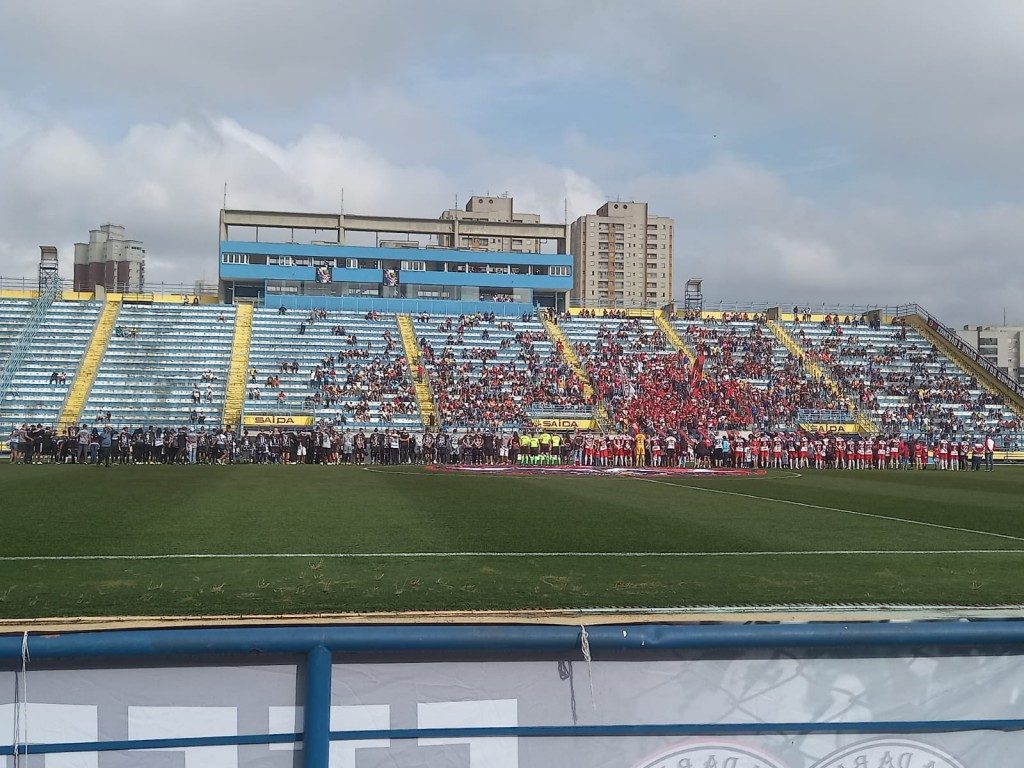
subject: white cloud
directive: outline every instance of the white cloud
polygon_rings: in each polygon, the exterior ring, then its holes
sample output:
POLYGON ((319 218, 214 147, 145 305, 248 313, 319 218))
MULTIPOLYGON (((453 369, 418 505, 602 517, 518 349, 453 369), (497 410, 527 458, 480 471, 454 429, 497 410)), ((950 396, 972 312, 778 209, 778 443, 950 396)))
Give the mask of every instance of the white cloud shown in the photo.
POLYGON ((841 206, 802 195, 787 184, 787 177, 732 158, 725 158, 698 171, 677 176, 648 176, 637 179, 636 186, 659 206, 684 212, 677 220, 677 291, 689 276, 703 277, 705 293, 712 302, 722 300, 792 303, 875 304, 921 303, 952 323, 999 322, 1003 306, 1024 322, 1024 287, 1017 269, 1024 235, 1024 204, 980 206, 966 211, 942 206, 872 202, 854 199, 841 206))
POLYGON ((658 1, 616 4, 523 2, 513 4, 380 2, 361 6, 306 0, 288 5, 236 1, 127 4, 106 0, 86 4, 48 0, 0 6, 0 274, 32 274, 38 244, 56 241, 69 261, 71 243, 103 220, 121 221, 151 249, 151 277, 173 280, 215 275, 216 219, 225 180, 234 207, 336 210, 344 186, 347 210, 433 216, 473 192, 512 193, 518 208, 557 221, 593 210, 610 195, 649 200, 653 211, 678 219, 678 276, 703 275, 708 293, 724 299, 887 302, 918 300, 954 321, 989 321, 1024 311, 1019 245, 1024 239, 1024 147, 1018 135, 1024 112, 1024 6, 982 0, 968 7, 920 0, 842 4, 795 0, 772 4, 743 0, 727 5, 658 1), (656 106, 651 124, 618 111, 646 102, 656 106))
MULTIPOLYGON (((394 162, 365 142, 317 125, 293 142, 278 143, 230 118, 133 126, 120 141, 108 144, 91 141, 67 126, 53 126, 0 149, 0 176, 12 181, 0 190, 0 227, 8 236, 0 245, 0 274, 30 273, 35 260, 35 246, 57 237, 67 275, 74 241, 86 238, 89 229, 107 221, 125 224, 130 235, 145 241, 149 254, 148 276, 152 281, 189 282, 201 276, 212 281, 217 271, 217 213, 222 204, 223 184, 228 181, 228 207, 282 210, 337 211, 344 187, 346 211, 434 216, 450 204, 449 192, 467 188, 468 182, 425 164, 394 162)), ((493 179, 520 195, 516 208, 543 213, 545 220, 562 220, 563 198, 570 197, 574 206, 592 209, 601 196, 592 181, 578 173, 536 162, 518 166, 512 158, 491 157, 473 164, 466 177, 493 179)))

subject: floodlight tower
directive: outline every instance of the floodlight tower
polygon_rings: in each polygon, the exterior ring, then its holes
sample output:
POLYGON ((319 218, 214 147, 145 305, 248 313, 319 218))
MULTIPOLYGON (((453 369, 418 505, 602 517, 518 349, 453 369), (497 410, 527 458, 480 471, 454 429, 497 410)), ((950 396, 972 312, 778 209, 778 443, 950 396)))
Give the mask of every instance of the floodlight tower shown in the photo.
POLYGON ((690 278, 685 282, 684 301, 684 310, 689 311, 702 311, 703 307, 702 278, 690 278))
POLYGON ((47 245, 40 246, 40 259, 38 271, 38 287, 40 296, 47 292, 47 288, 51 286, 53 282, 59 283, 60 280, 58 270, 58 252, 56 247, 47 245))

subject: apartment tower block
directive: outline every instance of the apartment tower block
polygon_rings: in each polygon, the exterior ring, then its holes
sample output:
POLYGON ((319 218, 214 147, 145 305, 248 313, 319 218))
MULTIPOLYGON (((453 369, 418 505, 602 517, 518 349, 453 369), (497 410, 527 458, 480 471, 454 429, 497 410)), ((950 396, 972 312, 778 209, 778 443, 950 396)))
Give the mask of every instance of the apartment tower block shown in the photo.
POLYGON ((607 202, 595 212, 581 217, 571 225, 571 251, 574 261, 574 286, 571 296, 576 306, 613 307, 639 307, 662 306, 673 300, 673 247, 674 219, 650 215, 647 203, 630 201, 626 202, 607 202))

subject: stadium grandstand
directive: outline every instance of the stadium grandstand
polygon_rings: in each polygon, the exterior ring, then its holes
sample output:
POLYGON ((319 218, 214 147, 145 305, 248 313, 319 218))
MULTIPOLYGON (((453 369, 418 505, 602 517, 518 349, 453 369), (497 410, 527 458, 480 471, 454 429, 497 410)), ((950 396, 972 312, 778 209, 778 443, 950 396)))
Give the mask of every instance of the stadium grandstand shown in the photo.
MULTIPOLYGON (((895 442, 909 465, 922 444, 937 466, 940 447, 954 444, 972 454, 978 440, 1003 459, 1016 458, 1021 448, 1022 389, 961 344, 938 320, 917 307, 848 309, 838 312, 765 306, 712 311, 674 306, 617 308, 570 307, 562 277, 551 277, 567 258, 558 254, 385 247, 368 260, 363 247, 228 240, 233 227, 328 226, 305 215, 222 211, 221 294, 231 303, 189 293, 77 293, 55 289, 52 248, 43 252, 49 275, 36 291, 8 290, 0 300, 3 330, 0 430, 20 460, 76 461, 83 442, 96 461, 101 447, 121 458, 139 441, 183 443, 175 458, 214 455, 203 444, 220 444, 222 457, 252 456, 255 442, 303 443, 310 463, 327 442, 336 461, 352 441, 392 440, 399 431, 414 447, 401 455, 421 458, 424 433, 457 432, 456 444, 479 432, 492 444, 530 442, 538 434, 557 432, 567 460, 584 433, 624 435, 630 443, 629 460, 651 464, 651 449, 671 436, 681 461, 697 462, 696 446, 732 444, 731 465, 757 465, 750 442, 810 443, 810 453, 828 451, 830 467, 846 442, 895 442), (459 285, 462 299, 426 298, 428 280, 459 285), (415 288, 397 276, 428 261, 438 269, 426 269, 415 288), (637 434, 643 434, 643 458, 636 458, 637 434), (448 271, 461 258, 463 271, 448 271)), ((430 220, 358 220, 332 221, 337 241, 352 227, 431 231, 430 220)), ((499 234, 557 235, 566 231, 550 225, 479 222, 499 234)))
MULTIPOLYGON (((1 423, 12 444, 35 443, 17 455, 55 461, 58 443, 74 438, 96 446, 107 432, 136 436, 154 426, 162 436, 202 441, 220 435, 238 448, 247 436, 294 430, 305 440, 326 429, 335 443, 353 439, 355 431, 407 432, 420 442, 425 431, 515 432, 517 440, 544 431, 646 434, 648 445, 671 435, 686 445, 732 438, 734 445, 762 435, 800 440, 824 434, 829 442, 868 439, 923 443, 933 452, 944 442, 992 441, 1001 458, 1018 452, 1021 444, 1021 418, 992 383, 988 385, 901 318, 885 317, 884 324, 805 314, 776 323, 760 313, 574 310, 558 315, 541 310, 514 316, 483 313, 402 316, 387 312, 259 307, 240 314, 232 305, 138 302, 111 295, 103 301, 55 301, 27 343, 23 364, 10 374, 1 423), (240 353, 232 348, 240 334, 249 342, 240 353), (252 326, 241 327, 243 313, 252 326)), ((0 314, 15 339, 24 330, 35 305, 31 299, 3 299, 0 314)))
POLYGON ((569 297, 574 272, 563 225, 221 211, 220 286, 78 293, 55 277, 53 249, 36 286, 0 286, 0 430, 11 465, 0 478, 11 515, 0 559, 0 620, 18 632, 0 636, 0 676, 14 696, 0 703, 0 729, 15 733, 8 753, 72 765, 150 765, 139 755, 180 750, 186 766, 537 765, 758 768, 783 765, 744 745, 754 738, 803 767, 963 768, 933 743, 961 752, 961 733, 1024 728, 1010 705, 990 706, 1007 645, 1024 643, 1018 621, 934 622, 935 618, 1015 617, 1019 602, 1019 482, 1006 464, 1024 461, 1024 391, 920 306, 789 308, 787 303, 704 309, 689 290, 683 304, 577 307, 569 297), (327 244, 229 239, 229 228, 302 228, 331 232, 327 244), (346 231, 436 236, 437 246, 343 244, 346 231), (935 680, 980 691, 970 710, 924 702, 935 680), (699 712, 682 697, 656 712, 637 707, 668 679, 699 693, 699 712), (860 689, 847 683, 853 668, 885 693, 883 710, 862 714, 860 689), (457 247, 469 241, 556 241, 552 253, 457 247), (804 700, 808 689, 847 706, 834 717, 804 700), (928 743, 889 735, 938 734, 928 743))

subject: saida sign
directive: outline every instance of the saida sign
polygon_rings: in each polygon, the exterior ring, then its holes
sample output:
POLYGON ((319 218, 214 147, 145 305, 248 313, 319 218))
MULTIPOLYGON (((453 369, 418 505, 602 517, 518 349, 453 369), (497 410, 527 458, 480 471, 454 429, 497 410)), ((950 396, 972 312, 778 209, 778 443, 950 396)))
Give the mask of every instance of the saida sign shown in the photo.
POLYGON ((801 423, 800 426, 805 432, 812 433, 821 433, 841 435, 855 435, 860 433, 860 428, 858 424, 854 423, 801 423))
POLYGON ((595 421, 590 418, 556 417, 550 417, 548 418, 531 418, 532 424, 537 428, 550 431, 559 431, 590 430, 595 428, 595 421))
POLYGON ((313 426, 313 417, 308 415, 244 415, 243 420, 243 426, 270 427, 288 427, 309 426, 313 426))

